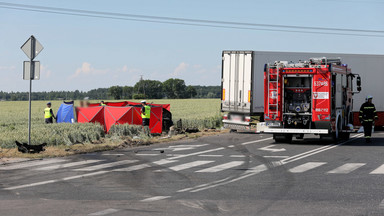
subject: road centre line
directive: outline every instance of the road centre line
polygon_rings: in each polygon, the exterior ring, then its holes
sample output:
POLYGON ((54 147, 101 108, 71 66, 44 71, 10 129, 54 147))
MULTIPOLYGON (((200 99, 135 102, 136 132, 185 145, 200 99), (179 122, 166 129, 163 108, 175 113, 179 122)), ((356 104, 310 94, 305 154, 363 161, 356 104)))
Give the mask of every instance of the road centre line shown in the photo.
POLYGON ((354 139, 351 139, 342 143, 338 144, 332 144, 328 145, 318 148, 312 150, 296 155, 293 156, 280 161, 283 164, 295 161, 312 155, 315 154, 319 153, 323 151, 329 150, 337 147, 351 141, 363 136, 364 135, 357 135, 352 138, 354 139))
POLYGON ((268 138, 267 138, 259 140, 252 141, 243 143, 240 144, 242 145, 246 145, 256 143, 261 142, 272 139, 274 138, 270 137, 268 138))
POLYGON ((262 156, 265 158, 287 158, 290 156, 262 156))
MULTIPOLYGON (((223 179, 210 183, 208 183, 185 189, 182 189, 176 192, 185 192, 189 191, 192 192, 196 192, 201 191, 220 186, 235 182, 252 176, 260 173, 269 169, 266 165, 262 164, 252 168, 244 173, 244 174, 236 178, 226 181, 228 178, 223 179)), ((363 135, 357 135, 352 139, 348 140, 339 144, 331 146, 331 148, 329 146, 322 147, 302 153, 291 157, 284 160, 276 161, 278 162, 273 164, 276 167, 293 162, 294 161, 308 157, 312 155, 317 154, 330 149, 340 146, 357 139, 363 135), (296 159, 298 157, 296 156, 301 156, 300 158, 296 159), (286 160, 288 159, 294 159, 292 160, 286 160)))
POLYGON ((101 211, 89 214, 87 215, 92 216, 100 216, 110 214, 115 213, 121 210, 119 209, 115 209, 109 208, 111 209, 106 209, 101 211))

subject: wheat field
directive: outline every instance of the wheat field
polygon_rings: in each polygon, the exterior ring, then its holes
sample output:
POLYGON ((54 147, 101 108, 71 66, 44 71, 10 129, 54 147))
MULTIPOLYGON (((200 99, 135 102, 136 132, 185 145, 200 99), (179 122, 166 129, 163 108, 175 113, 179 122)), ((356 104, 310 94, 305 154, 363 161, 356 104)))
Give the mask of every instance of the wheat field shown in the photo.
MULTIPOLYGON (((103 127, 96 124, 82 124, 78 123, 72 124, 65 124, 67 123, 46 125, 44 122, 44 115, 43 111, 48 101, 32 101, 31 111, 32 115, 31 140, 32 144, 37 144, 45 142, 49 145, 70 145, 78 143, 90 143, 102 140, 105 141, 121 133, 118 126, 109 134, 104 134, 103 127)), ((163 99, 161 100, 149 100, 146 102, 161 104, 171 104, 171 112, 175 123, 182 118, 183 127, 212 128, 220 126, 221 122, 220 103, 220 99, 181 99, 169 100, 163 99)), ((28 138, 28 101, 0 101, 0 147, 5 148, 14 147, 14 141, 17 140, 23 142, 27 142, 28 138)), ((62 102, 60 101, 51 101, 53 110, 55 114, 62 102)), ((128 126, 128 127, 138 135, 142 135, 143 131, 135 126, 128 126)), ((125 126, 121 126, 121 130, 127 131, 127 126, 125 126)), ((75 101, 75 106, 79 105, 79 101, 75 101)), ((135 134, 129 132, 130 136, 135 134)), ((97 101, 89 101, 92 102, 99 102, 97 101)))

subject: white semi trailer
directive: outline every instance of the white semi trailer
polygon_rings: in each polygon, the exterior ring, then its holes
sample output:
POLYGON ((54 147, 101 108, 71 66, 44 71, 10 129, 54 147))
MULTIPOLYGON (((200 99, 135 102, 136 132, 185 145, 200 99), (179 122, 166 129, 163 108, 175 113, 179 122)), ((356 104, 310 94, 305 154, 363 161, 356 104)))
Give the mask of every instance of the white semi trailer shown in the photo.
MULTIPOLYGON (((354 96, 354 112, 356 120, 360 106, 365 100, 366 95, 373 95, 373 100, 379 115, 379 120, 375 126, 384 126, 384 98, 381 93, 384 92, 384 55, 353 54, 333 53, 317 53, 295 52, 278 52, 256 51, 231 51, 222 51, 222 78, 221 82, 222 86, 221 111, 226 113, 223 120, 224 127, 233 130, 248 130, 255 131, 257 123, 255 119, 263 121, 264 103, 264 75, 265 65, 277 60, 297 62, 301 60, 306 60, 314 57, 341 58, 342 62, 352 68, 354 74, 359 74, 362 80, 362 89, 361 93, 354 96)), ((353 125, 359 125, 358 119, 353 125)))

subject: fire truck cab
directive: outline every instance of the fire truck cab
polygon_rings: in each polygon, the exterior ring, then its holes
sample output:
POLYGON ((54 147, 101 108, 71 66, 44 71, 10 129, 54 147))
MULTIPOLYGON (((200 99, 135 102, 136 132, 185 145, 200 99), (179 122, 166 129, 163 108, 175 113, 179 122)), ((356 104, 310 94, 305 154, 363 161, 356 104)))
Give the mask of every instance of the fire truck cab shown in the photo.
POLYGON ((320 58, 312 58, 307 61, 300 61, 296 63, 284 61, 277 61, 265 65, 264 74, 264 122, 259 123, 257 127, 259 132, 272 133, 276 142, 284 142, 291 143, 293 136, 301 140, 305 134, 311 134, 320 135, 321 138, 328 138, 334 140, 341 138, 348 139, 351 132, 353 132, 353 117, 352 113, 353 105, 353 95, 361 91, 361 82, 359 74, 353 74, 346 64, 342 64, 340 58, 332 59, 324 57, 320 58), (357 91, 353 91, 353 82, 356 77, 357 91))

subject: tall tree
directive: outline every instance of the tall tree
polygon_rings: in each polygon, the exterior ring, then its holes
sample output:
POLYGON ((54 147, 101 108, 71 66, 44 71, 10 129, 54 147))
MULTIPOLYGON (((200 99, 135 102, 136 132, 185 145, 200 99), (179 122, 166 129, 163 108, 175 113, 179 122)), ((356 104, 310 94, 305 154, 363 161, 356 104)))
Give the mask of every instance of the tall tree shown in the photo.
POLYGON ((169 79, 164 82, 163 83, 163 88, 165 95, 169 98, 173 99, 186 98, 187 96, 186 90, 186 86, 184 80, 179 79, 175 79, 171 78, 172 79, 169 79))
POLYGON ((160 81, 154 80, 139 80, 141 81, 137 82, 133 88, 134 93, 143 94, 149 99, 159 99, 163 98, 163 85, 160 81))
POLYGON ((121 99, 122 93, 122 87, 118 86, 113 86, 109 88, 109 95, 110 95, 116 100, 117 100, 121 99))
POLYGON ((196 96, 197 95, 197 91, 196 90, 193 86, 189 85, 186 89, 186 90, 188 97, 192 98, 196 96))

